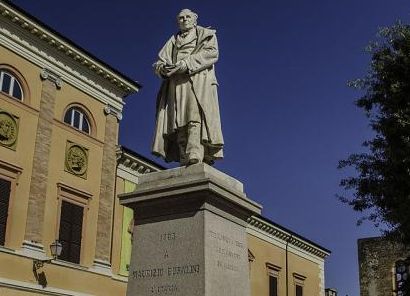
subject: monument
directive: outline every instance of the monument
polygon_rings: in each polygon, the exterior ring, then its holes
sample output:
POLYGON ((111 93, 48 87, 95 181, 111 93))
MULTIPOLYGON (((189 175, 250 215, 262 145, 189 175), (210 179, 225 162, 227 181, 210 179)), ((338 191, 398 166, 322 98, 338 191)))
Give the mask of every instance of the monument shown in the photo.
POLYGON ((151 173, 141 176, 136 191, 120 196, 121 204, 130 207, 134 210, 134 235, 127 291, 127 296, 169 295, 182 296, 250 296, 248 253, 246 231, 246 221, 251 215, 260 214, 261 208, 258 204, 247 198, 240 182, 204 163, 199 164, 151 173))
POLYGON ((176 161, 184 165, 202 162, 213 164, 214 160, 223 158, 223 138, 221 128, 217 89, 217 80, 215 74, 214 65, 218 59, 219 52, 215 30, 202 27, 197 25, 197 14, 185 8, 176 16, 180 31, 169 39, 159 53, 159 59, 154 65, 154 70, 163 80, 157 100, 156 128, 152 150, 155 155, 163 157, 167 162, 176 161))
POLYGON ((127 296, 145 296, 164 295, 187 296, 250 296, 248 252, 246 230, 247 220, 250 216, 261 213, 261 206, 248 198, 244 192, 242 183, 208 165, 222 156, 223 141, 221 132, 214 69, 214 64, 218 57, 217 41, 214 30, 202 28, 196 25, 197 14, 184 8, 177 17, 180 31, 167 42, 159 55, 159 60, 154 64, 156 71, 164 80, 158 98, 157 126, 153 149, 154 153, 162 156, 168 161, 179 161, 182 167, 147 174, 139 177, 137 188, 134 192, 120 195, 121 204, 134 209, 134 220, 133 243, 127 290, 127 296))

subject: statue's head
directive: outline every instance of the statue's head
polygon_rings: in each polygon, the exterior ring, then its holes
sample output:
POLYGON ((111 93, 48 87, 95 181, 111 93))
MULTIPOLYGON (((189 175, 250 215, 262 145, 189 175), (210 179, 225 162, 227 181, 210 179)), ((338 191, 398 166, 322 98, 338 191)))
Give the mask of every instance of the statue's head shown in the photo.
POLYGON ((195 27, 197 24, 198 15, 189 9, 182 9, 177 16, 177 22, 180 29, 183 32, 187 31, 195 27))

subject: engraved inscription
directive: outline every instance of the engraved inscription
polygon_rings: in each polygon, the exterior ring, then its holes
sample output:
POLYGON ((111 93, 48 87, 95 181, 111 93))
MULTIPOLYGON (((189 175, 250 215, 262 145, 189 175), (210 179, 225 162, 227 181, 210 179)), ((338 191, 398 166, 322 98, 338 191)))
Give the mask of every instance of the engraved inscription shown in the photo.
POLYGON ((172 233, 166 233, 160 234, 160 241, 171 241, 176 240, 176 233, 174 232, 170 232, 172 233))
MULTIPOLYGON (((177 237, 175 232, 168 232, 160 234, 159 239, 160 242, 165 243, 175 241, 177 237)), ((164 259, 168 259, 169 258, 169 254, 167 248, 165 251, 164 249, 164 253, 163 257, 164 259)))
POLYGON ((243 243, 238 241, 235 241, 236 248, 237 247, 243 249, 245 248, 243 243))
POLYGON ((240 269, 238 264, 242 258, 245 247, 243 243, 237 240, 226 234, 210 230, 209 235, 214 241, 214 250, 217 255, 216 267, 221 269, 225 271, 229 271, 238 272, 240 269))
POLYGON ((147 294, 145 295, 160 296, 169 295, 173 296, 182 295, 185 291, 183 284, 181 287, 181 281, 184 282, 190 278, 194 278, 198 276, 202 273, 200 264, 196 264, 196 262, 189 262, 189 258, 184 262, 175 262, 171 264, 172 260, 175 259, 175 241, 182 240, 183 236, 173 231, 165 231, 158 234, 156 238, 158 246, 155 250, 155 255, 158 259, 162 257, 163 261, 156 266, 147 266, 140 269, 137 269, 131 272, 132 279, 138 282, 145 290, 147 294))
POLYGON ((162 277, 164 274, 164 269, 162 268, 154 268, 152 269, 144 269, 136 270, 132 272, 133 276, 133 278, 138 279, 153 278, 158 277, 162 277))
POLYGON ((209 233, 210 233, 210 237, 215 239, 223 243, 225 243, 231 245, 232 245, 241 249, 244 249, 244 245, 242 242, 235 240, 228 236, 228 235, 217 232, 210 230, 209 233))
POLYGON ((186 264, 188 265, 174 266, 169 266, 165 268, 140 269, 132 272, 133 278, 136 279, 144 279, 159 278, 165 276, 169 277, 182 276, 193 274, 197 274, 200 273, 200 264, 186 264))
POLYGON ((172 276, 183 275, 191 274, 200 273, 200 265, 198 264, 194 265, 190 265, 178 266, 168 267, 168 276, 172 276))
POLYGON ((216 248, 217 253, 218 253, 226 257, 234 259, 238 259, 238 261, 241 257, 240 254, 231 251, 231 250, 219 247, 216 248))
POLYGON ((151 293, 151 294, 158 295, 169 295, 174 294, 178 292, 178 288, 176 284, 161 284, 163 285, 151 286, 149 289, 151 293))
POLYGON ((223 270, 239 271, 239 267, 233 264, 228 263, 218 260, 217 262, 217 266, 220 268, 225 269, 223 270))

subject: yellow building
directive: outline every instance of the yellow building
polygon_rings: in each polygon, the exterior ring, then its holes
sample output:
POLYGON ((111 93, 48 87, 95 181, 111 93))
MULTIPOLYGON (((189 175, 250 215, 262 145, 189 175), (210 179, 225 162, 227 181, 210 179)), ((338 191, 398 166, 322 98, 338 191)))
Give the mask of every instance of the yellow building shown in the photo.
MULTIPOLYGON (((125 97, 137 91, 140 85, 90 54, 8 1, 0 0, 0 295, 125 295, 130 254, 132 223, 132 211, 119 205, 117 194, 134 190, 139 175, 164 168, 130 150, 118 145, 118 129, 125 97), (62 244, 62 254, 54 260, 49 247, 56 240, 62 244)), ((251 217, 248 225, 250 272, 252 295, 308 295, 324 295, 324 260, 329 251, 262 217, 251 217)))

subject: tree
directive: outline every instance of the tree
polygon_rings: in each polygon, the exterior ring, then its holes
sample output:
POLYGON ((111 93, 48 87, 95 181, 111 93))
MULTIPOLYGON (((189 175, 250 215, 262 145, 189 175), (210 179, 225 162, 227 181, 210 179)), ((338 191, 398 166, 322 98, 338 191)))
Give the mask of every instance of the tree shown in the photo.
POLYGON ((385 230, 387 235, 391 236, 410 246, 410 26, 400 22, 390 27, 381 29, 377 41, 369 45, 368 49, 371 55, 371 63, 367 74, 364 78, 353 81, 349 85, 362 91, 362 96, 356 101, 356 105, 365 111, 370 121, 370 126, 374 132, 374 138, 363 143, 368 152, 352 154, 345 160, 339 162, 339 168, 353 167, 357 172, 356 176, 344 178, 340 184, 351 196, 340 197, 342 201, 350 205, 356 211, 362 212, 364 216, 357 223, 368 220, 378 226, 382 224, 388 226, 385 230))

